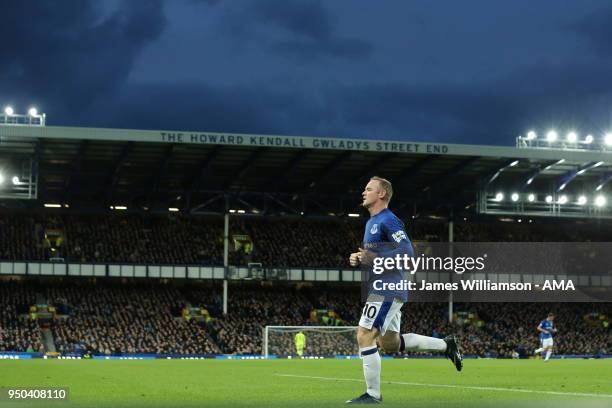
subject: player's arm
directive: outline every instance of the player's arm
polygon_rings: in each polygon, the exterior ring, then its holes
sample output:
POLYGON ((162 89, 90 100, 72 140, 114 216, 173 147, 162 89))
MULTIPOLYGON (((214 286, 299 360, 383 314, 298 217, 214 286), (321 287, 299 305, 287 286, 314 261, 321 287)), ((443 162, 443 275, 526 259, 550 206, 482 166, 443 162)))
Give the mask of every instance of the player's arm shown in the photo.
POLYGON ((543 328, 542 327, 542 323, 540 323, 537 327, 537 331, 547 334, 549 334, 551 333, 547 330, 543 328))
POLYGON ((394 257, 398 254, 401 255, 408 254, 409 256, 413 256, 414 250, 403 225, 398 219, 390 219, 382 224, 382 229, 385 234, 387 241, 394 244, 393 247, 379 253, 378 256, 389 257, 394 257))

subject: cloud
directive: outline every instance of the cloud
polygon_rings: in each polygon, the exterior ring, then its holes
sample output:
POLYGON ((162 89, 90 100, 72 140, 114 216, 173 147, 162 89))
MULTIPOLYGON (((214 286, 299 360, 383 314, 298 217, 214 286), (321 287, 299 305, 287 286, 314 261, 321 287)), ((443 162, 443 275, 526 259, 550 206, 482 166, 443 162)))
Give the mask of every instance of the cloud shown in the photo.
POLYGON ((151 83, 138 85, 127 85, 118 99, 111 101, 100 100, 94 108, 107 113, 102 117, 93 116, 83 119, 88 123, 103 127, 133 128, 136 122, 141 129, 162 129, 173 130, 234 132, 243 133, 281 133, 284 129, 286 118, 294 118, 302 106, 300 98, 292 93, 285 91, 270 91, 243 86, 225 87, 192 83, 176 83, 169 85, 151 83))
POLYGON ((612 102, 612 79, 609 75, 611 66, 595 66, 578 62, 574 64, 530 67, 519 70, 510 75, 492 80, 465 84, 439 83, 424 85, 401 83, 385 83, 340 88, 330 94, 345 126, 360 128, 360 133, 385 134, 389 138, 406 138, 414 140, 433 140, 463 143, 512 144, 516 136, 531 127, 546 129, 552 125, 564 129, 574 128, 586 132, 604 129, 609 125, 609 114, 605 111, 612 102))
POLYGON ((564 27, 567 30, 575 33, 584 38, 598 55, 605 58, 612 56, 612 10, 608 7, 593 12, 564 27))
POLYGON ((252 10, 255 18, 262 22, 273 24, 284 29, 293 34, 315 42, 320 41, 329 41, 333 33, 333 28, 330 14, 324 7, 320 1, 303 1, 289 0, 280 2, 273 0, 261 0, 253 4, 252 10))
POLYGON ((120 8, 105 17, 97 7, 98 2, 81 0, 31 1, 20 0, 7 2, 3 6, 3 23, 0 27, 0 37, 15 39, 5 42, 4 50, 0 55, 0 86, 3 90, 3 98, 12 99, 6 95, 15 95, 10 102, 23 104, 35 101, 45 108, 46 112, 74 116, 98 99, 113 93, 125 83, 137 55, 144 46, 158 37, 164 29, 166 23, 161 0, 146 0, 135 2, 120 2, 120 8), (23 28, 27 20, 27 29, 23 28))
POLYGON ((337 20, 324 5, 322 1, 290 0, 277 1, 273 0, 260 0, 249 3, 249 7, 235 11, 229 11, 223 26, 229 29, 232 35, 246 41, 261 44, 271 44, 268 49, 278 55, 297 59, 301 62, 318 61, 322 58, 335 58, 353 60, 366 58, 370 56, 373 50, 371 43, 358 38, 344 37, 339 33, 337 20))

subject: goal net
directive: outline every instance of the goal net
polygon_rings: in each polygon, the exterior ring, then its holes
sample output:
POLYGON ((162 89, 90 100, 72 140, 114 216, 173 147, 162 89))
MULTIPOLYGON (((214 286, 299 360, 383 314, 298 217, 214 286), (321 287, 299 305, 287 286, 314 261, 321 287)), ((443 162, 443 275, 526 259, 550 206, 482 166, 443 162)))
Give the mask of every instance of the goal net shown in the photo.
POLYGON ((265 326, 263 336, 263 351, 265 358, 274 355, 281 357, 298 357, 296 346, 296 334, 302 332, 305 337, 305 346, 303 350, 303 356, 307 357, 340 356, 353 356, 358 355, 358 348, 356 338, 356 334, 357 326, 265 326))

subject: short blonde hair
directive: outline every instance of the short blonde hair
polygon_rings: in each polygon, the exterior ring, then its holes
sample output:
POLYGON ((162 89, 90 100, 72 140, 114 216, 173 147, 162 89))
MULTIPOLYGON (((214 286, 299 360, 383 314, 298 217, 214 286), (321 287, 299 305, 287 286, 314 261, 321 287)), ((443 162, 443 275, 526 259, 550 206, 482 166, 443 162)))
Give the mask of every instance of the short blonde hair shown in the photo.
POLYGON ((393 194, 393 190, 392 185, 390 181, 384 178, 376 176, 372 176, 370 180, 375 180, 379 182, 380 186, 381 189, 386 192, 384 199, 389 203, 391 199, 393 194))

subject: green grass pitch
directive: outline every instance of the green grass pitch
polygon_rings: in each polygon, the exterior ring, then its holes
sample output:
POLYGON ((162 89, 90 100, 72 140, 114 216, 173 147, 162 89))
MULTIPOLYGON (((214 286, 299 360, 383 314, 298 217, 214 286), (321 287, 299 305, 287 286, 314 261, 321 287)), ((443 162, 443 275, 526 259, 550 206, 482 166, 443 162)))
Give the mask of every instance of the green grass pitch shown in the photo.
MULTIPOLYGON (((0 360, 0 387, 69 387, 69 402, 14 402, 0 401, 0 406, 19 407, 176 407, 342 407, 345 400, 364 392, 360 360, 71 360, 0 360)), ((485 406, 508 407, 512 406, 545 407, 612 407, 612 360, 555 360, 545 363, 540 360, 466 360, 463 372, 457 373, 447 360, 383 360, 382 389, 385 407, 464 407, 485 406)))

